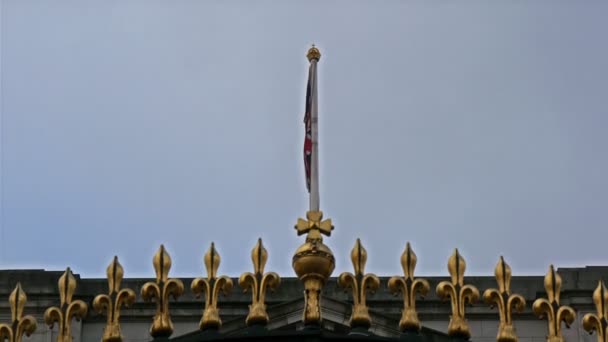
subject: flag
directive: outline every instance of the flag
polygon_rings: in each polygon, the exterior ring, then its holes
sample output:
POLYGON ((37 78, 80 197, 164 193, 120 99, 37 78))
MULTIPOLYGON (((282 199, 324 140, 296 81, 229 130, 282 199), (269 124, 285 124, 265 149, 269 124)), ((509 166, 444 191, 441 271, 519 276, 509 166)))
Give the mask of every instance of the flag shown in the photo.
POLYGON ((311 120, 312 102, 312 65, 310 66, 307 86, 306 93, 306 103, 304 121, 305 126, 304 155, 304 160, 306 180, 306 184, 308 192, 310 193, 311 185, 311 170, 312 148, 312 124, 311 120))

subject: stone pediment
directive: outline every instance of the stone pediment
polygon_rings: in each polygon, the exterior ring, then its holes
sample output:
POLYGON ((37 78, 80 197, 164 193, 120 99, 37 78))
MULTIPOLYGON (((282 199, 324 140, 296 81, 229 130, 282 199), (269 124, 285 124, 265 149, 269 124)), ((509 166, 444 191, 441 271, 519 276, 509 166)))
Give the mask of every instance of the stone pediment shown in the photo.
POLYGON ((370 312, 373 320, 372 327, 368 330, 351 331, 349 323, 352 304, 347 302, 324 297, 322 305, 322 315, 323 319, 320 327, 312 328, 305 327, 302 322, 304 300, 300 298, 284 303, 271 306, 267 310, 271 319, 266 327, 248 327, 245 323, 244 317, 236 318, 225 322, 222 327, 221 334, 217 332, 204 332, 198 331, 171 338, 173 342, 228 341, 331 341, 351 340, 384 341, 409 340, 413 341, 422 340, 429 342, 434 341, 448 341, 449 337, 445 334, 429 328, 423 327, 420 336, 403 337, 397 328, 398 320, 375 311, 370 312))
MULTIPOLYGON (((305 330, 302 320, 304 301, 301 297, 294 300, 269 307, 268 311, 270 319, 266 329, 274 331, 300 331, 305 330)), ((351 329, 349 323, 352 307, 352 303, 345 301, 335 299, 327 296, 323 298, 322 307, 322 318, 321 329, 330 333, 338 333, 342 335, 348 335, 351 329)), ((382 337, 397 337, 402 333, 397 329, 399 321, 397 318, 388 316, 373 310, 369 310, 372 317, 372 325, 368 333, 382 337)), ((237 318, 224 323, 222 330, 223 335, 228 336, 237 336, 246 333, 248 329, 243 318, 237 318)), ((444 333, 423 326, 422 330, 422 334, 435 335, 448 338, 444 333)), ((365 335, 359 332, 358 335, 365 335)))

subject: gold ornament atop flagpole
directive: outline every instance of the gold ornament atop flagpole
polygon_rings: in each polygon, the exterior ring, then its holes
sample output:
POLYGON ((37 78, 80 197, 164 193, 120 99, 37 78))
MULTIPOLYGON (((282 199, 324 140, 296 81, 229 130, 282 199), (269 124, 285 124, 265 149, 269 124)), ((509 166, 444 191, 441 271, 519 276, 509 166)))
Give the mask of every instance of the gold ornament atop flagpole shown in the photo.
POLYGON ((608 316, 608 292, 602 280, 600 280, 597 287, 594 292, 592 297, 596 308, 597 314, 593 314, 589 313, 584 316, 582 322, 583 328, 590 334, 595 331, 597 334, 597 342, 608 342, 608 336, 607 332, 608 322, 607 318, 608 316))
POLYGON ((512 318, 512 311, 522 312, 525 306, 525 300, 520 294, 511 294, 510 290, 511 270, 510 266, 505 261, 501 255, 495 269, 495 277, 498 285, 498 289, 489 289, 484 292, 483 296, 486 303, 497 306, 500 320, 497 338, 497 342, 517 342, 518 340, 512 318))
POLYGON ((102 342, 120 342, 124 339, 121 334, 120 321, 120 310, 122 306, 129 307, 135 302, 136 296, 135 292, 130 288, 122 289, 120 287, 124 274, 124 270, 118 261, 118 257, 116 255, 106 270, 108 285, 108 294, 101 294, 96 296, 93 302, 93 308, 100 314, 106 311, 107 319, 102 338, 102 342))
POLYGON ((339 275, 338 281, 338 285, 343 288, 352 290, 353 298, 353 302, 352 312, 349 325, 353 328, 358 327, 369 328, 372 322, 366 302, 367 291, 373 293, 379 288, 380 280, 376 275, 371 273, 365 275, 365 267, 367 260, 367 253, 365 249, 362 245, 359 238, 357 238, 355 245, 351 251, 351 259, 355 273, 344 272, 339 275))
POLYGON ((156 301, 156 311, 150 331, 151 337, 167 337, 171 335, 174 329, 169 310, 169 300, 172 295, 175 300, 184 293, 184 286, 181 280, 168 277, 171 266, 171 260, 170 256, 166 251, 162 243, 159 249, 153 258, 153 264, 156 275, 156 282, 148 282, 144 284, 141 290, 141 297, 146 302, 156 301))
POLYGON ((248 272, 243 273, 239 279, 239 285, 245 293, 251 288, 252 298, 252 303, 249 307, 249 312, 246 321, 247 326, 256 324, 265 325, 269 322, 269 317, 266 310, 265 297, 267 289, 274 291, 280 284, 280 278, 278 274, 274 272, 263 273, 268 257, 268 251, 264 248, 261 237, 251 252, 251 257, 254 268, 254 273, 248 272))
POLYGON ((310 61, 314 60, 319 61, 321 56, 320 51, 316 48, 314 44, 312 44, 312 47, 308 50, 307 55, 308 60, 310 61))
POLYGON ((444 300, 450 297, 452 313, 448 327, 448 335, 452 337, 457 337, 469 339, 471 335, 469 326, 465 318, 465 305, 474 303, 479 297, 479 292, 477 288, 472 285, 464 285, 464 275, 466 267, 466 262, 459 253, 457 248, 448 261, 448 270, 451 277, 451 281, 442 281, 437 285, 436 292, 439 297, 444 300))
POLYGON ((60 297, 60 307, 51 307, 46 310, 44 314, 45 323, 52 329, 55 323, 58 323, 58 328, 57 342, 72 342, 72 319, 80 320, 86 316, 88 309, 87 304, 81 300, 77 300, 71 301, 77 286, 76 280, 69 267, 68 267, 61 277, 59 278, 58 285, 60 297))
POLYGON ((410 242, 407 242, 405 249, 401 256, 401 263, 404 275, 403 277, 397 276, 391 277, 388 283, 388 287, 391 293, 395 295, 401 293, 403 297, 403 307, 401 319, 399 323, 399 327, 402 332, 410 331, 417 332, 421 331, 421 326, 416 309, 416 293, 424 296, 429 292, 430 286, 427 280, 413 277, 417 261, 416 255, 410 246, 410 242))
POLYGON ((540 318, 547 318, 549 334, 547 336, 547 342, 564 342, 564 339, 562 335, 561 323, 564 322, 568 328, 574 322, 576 315, 575 311, 570 306, 559 306, 560 294, 562 281, 560 276, 554 269, 553 265, 550 265, 549 270, 544 279, 544 284, 548 299, 542 298, 537 299, 533 304, 533 311, 540 318))
POLYGON ((31 315, 23 316, 23 313, 27 298, 26 294, 21 287, 21 283, 17 283, 16 287, 9 296, 9 301, 11 313, 11 324, 6 324, 4 323, 0 324, 0 341, 8 340, 8 342, 21 342, 23 335, 30 336, 37 329, 37 323, 35 318, 31 315))
POLYGON ((203 292, 205 293, 205 308, 199 326, 202 331, 209 328, 220 329, 222 322, 218 312, 217 301, 221 290, 226 296, 233 287, 233 282, 228 276, 217 276, 217 272, 220 264, 221 259, 212 242, 210 248, 204 256, 204 263, 208 274, 207 278, 197 278, 192 281, 191 288, 198 299, 203 292))

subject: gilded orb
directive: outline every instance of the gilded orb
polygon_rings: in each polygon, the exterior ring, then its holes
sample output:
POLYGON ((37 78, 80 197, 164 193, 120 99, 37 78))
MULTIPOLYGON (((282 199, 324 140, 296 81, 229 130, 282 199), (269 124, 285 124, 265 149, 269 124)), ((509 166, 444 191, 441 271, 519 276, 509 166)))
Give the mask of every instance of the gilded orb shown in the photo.
POLYGON ((315 60, 318 61, 320 60, 321 54, 317 47, 316 49, 314 43, 311 48, 308 50, 307 57, 309 61, 315 60))

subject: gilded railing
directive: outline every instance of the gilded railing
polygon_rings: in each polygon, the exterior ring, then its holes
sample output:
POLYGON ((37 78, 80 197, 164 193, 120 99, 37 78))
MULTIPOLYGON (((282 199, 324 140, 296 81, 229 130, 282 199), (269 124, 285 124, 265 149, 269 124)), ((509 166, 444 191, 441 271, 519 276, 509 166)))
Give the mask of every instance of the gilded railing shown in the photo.
POLYGON ((421 324, 416 309, 416 295, 424 296, 430 291, 430 286, 427 280, 420 278, 415 278, 414 273, 417 262, 417 256, 411 248, 410 243, 408 242, 401 256, 401 264, 403 271, 403 277, 397 276, 390 278, 388 283, 388 287, 391 292, 396 295, 400 292, 403 298, 403 304, 402 315, 399 323, 399 327, 402 332, 419 332, 421 328, 421 324))
POLYGON ((174 329, 174 326, 170 316, 169 303, 170 297, 173 297, 175 300, 184 293, 184 286, 181 280, 173 278, 169 278, 169 273, 172 263, 170 256, 166 251, 162 244, 153 258, 153 264, 156 275, 156 282, 148 282, 144 284, 141 290, 141 298, 147 302, 156 301, 156 310, 150 330, 151 337, 167 337, 171 335, 174 329))
POLYGON ((218 306, 218 298, 221 291, 226 295, 229 293, 233 286, 232 280, 226 276, 216 276, 218 271, 221 259, 215 248, 213 242, 204 257, 204 262, 207 272, 207 278, 195 278, 191 284, 191 291, 198 297, 205 293, 205 307, 198 327, 202 330, 211 328, 220 329, 222 322, 220 318, 218 306))
POLYGON ((548 323, 548 329, 547 342, 564 342, 561 325, 563 321, 568 328, 574 322, 576 315, 575 311, 570 306, 560 305, 560 295, 562 282, 561 278, 552 265, 550 265, 549 270, 544 279, 544 286, 547 294, 547 298, 540 298, 534 301, 533 306, 534 313, 541 318, 546 318, 548 323))
POLYGON ((127 307, 131 306, 135 302, 136 296, 135 292, 129 288, 121 289, 121 284, 124 273, 124 269, 118 261, 118 257, 115 256, 113 260, 108 267, 106 271, 108 284, 108 294, 100 294, 96 296, 93 302, 93 308, 99 313, 105 313, 107 317, 107 321, 104 330, 102 338, 102 342, 121 342, 123 339, 120 326, 120 313, 123 306, 127 307))
POLYGON ((56 323, 58 326, 57 342, 71 342, 73 338, 72 333, 72 319, 81 320, 86 316, 88 309, 87 304, 81 300, 73 300, 77 285, 77 283, 69 267, 59 279, 58 284, 60 303, 60 307, 51 307, 46 310, 44 314, 45 323, 52 329, 56 323))
POLYGON ((485 291, 483 295, 485 302, 498 308, 499 318, 499 323, 497 339, 498 342, 517 342, 518 340, 512 317, 513 311, 520 312, 524 310, 526 302, 522 295, 511 293, 511 267, 505 262, 503 257, 501 256, 495 270, 495 277, 498 285, 498 289, 492 288, 485 291))
POLYGON ((347 289, 351 289, 352 293, 353 303, 352 312, 350 320, 350 324, 353 328, 357 327, 370 328, 372 321, 366 301, 367 292, 374 292, 380 287, 380 279, 374 274, 365 274, 365 267, 367 260, 367 252, 363 246, 358 238, 351 252, 351 259, 355 273, 345 272, 341 273, 338 278, 338 285, 343 288, 347 289))
POLYGON ((464 275, 466 268, 466 263, 463 257, 459 253, 457 248, 448 261, 448 269, 450 276, 450 281, 443 281, 438 284, 436 290, 437 295, 444 300, 449 298, 451 305, 451 314, 447 332, 449 336, 458 338, 469 339, 471 336, 470 328, 465 316, 465 308, 467 304, 473 304, 479 297, 479 291, 475 286, 464 283, 464 275))
MULTIPOLYGON (((457 249, 448 260, 449 280, 439 282, 435 290, 439 299, 450 301, 451 313, 446 331, 450 337, 467 340, 472 337, 471 328, 466 318, 466 307, 474 305, 480 296, 479 289, 465 281, 466 262, 457 249)), ((156 280, 142 285, 140 298, 145 302, 156 301, 156 308, 149 334, 155 338, 168 338, 173 332, 169 301, 172 296, 175 300, 184 293, 183 281, 169 276, 172 260, 162 244, 153 258, 156 280)), ((351 328, 373 329, 376 313, 367 300, 368 294, 380 289, 380 279, 372 273, 366 273, 367 252, 358 238, 350 254, 354 272, 342 272, 337 279, 338 285, 349 291, 353 304, 349 320, 351 328)), ((403 275, 391 277, 385 287, 392 294, 401 296, 403 300, 398 328, 403 333, 419 333, 422 327, 416 302, 426 302, 425 296, 431 287, 426 279, 414 277, 417 258, 408 241, 400 259, 403 275)), ((244 272, 237 281, 243 291, 252 294, 248 314, 243 317, 246 325, 267 325, 271 320, 266 302, 267 292, 276 290, 282 281, 277 273, 264 271, 269 255, 260 238, 251 252, 253 272, 244 272)), ((498 311, 498 326, 496 340, 500 342, 514 342, 518 341, 513 314, 524 311, 526 303, 524 297, 511 291, 511 268, 501 256, 494 270, 497 287, 483 291, 483 300, 498 311)), ((136 303, 136 291, 120 287, 125 273, 116 256, 107 268, 108 291, 95 297, 91 305, 98 313, 106 315, 106 324, 101 337, 102 342, 119 342, 123 340, 120 323, 121 309, 130 307, 136 303)), ((218 300, 221 293, 227 294, 233 287, 232 278, 218 275, 220 257, 213 242, 204 257, 207 278, 195 278, 190 287, 196 296, 204 295, 203 312, 199 329, 220 329, 222 325, 218 300)), ((547 322, 547 342, 564 342, 562 326, 569 327, 577 320, 574 309, 560 303, 562 279, 551 264, 544 278, 545 298, 535 298, 531 312, 547 322)), ((88 307, 85 301, 74 299, 78 282, 68 267, 58 280, 59 306, 47 308, 43 319, 50 329, 56 329, 56 342, 72 342, 72 320, 87 319, 88 307)), ((320 241, 320 234, 330 234, 331 222, 321 220, 322 216, 313 213, 308 216, 309 221, 300 220, 299 229, 301 233, 313 233, 303 248, 304 252, 296 259, 300 278, 324 282, 333 264, 333 255, 330 259, 320 241), (304 272, 319 269, 327 271, 324 275, 309 275, 304 272), (310 266, 310 262, 320 262, 322 267, 310 266), (322 258, 315 258, 319 252, 322 258)), ((0 324, 0 341, 22 342, 22 338, 36 332, 36 321, 32 315, 24 316, 27 297, 21 283, 17 283, 9 298, 11 322, 0 324)), ((581 321, 583 329, 597 335, 598 342, 608 342, 608 292, 601 279, 592 297, 597 313, 584 315, 581 321)), ((304 322, 317 322, 324 308, 319 298, 320 288, 311 285, 305 295, 304 322)))
POLYGON ((274 291, 280 286, 280 278, 278 274, 274 272, 263 273, 268 257, 268 251, 264 248, 261 237, 251 252, 251 257, 254 268, 254 273, 246 272, 241 275, 239 279, 239 286, 246 292, 251 289, 252 303, 249 307, 249 312, 246 318, 246 325, 267 325, 269 318, 266 308, 265 298, 267 289, 274 291))
POLYGON ((26 293, 23 290, 20 283, 18 283, 9 297, 9 301, 11 313, 11 322, 8 324, 4 323, 0 324, 0 340, 3 341, 8 340, 8 342, 21 342, 23 335, 29 336, 37 329, 37 323, 35 318, 30 315, 23 316, 25 305, 27 301, 26 293))

